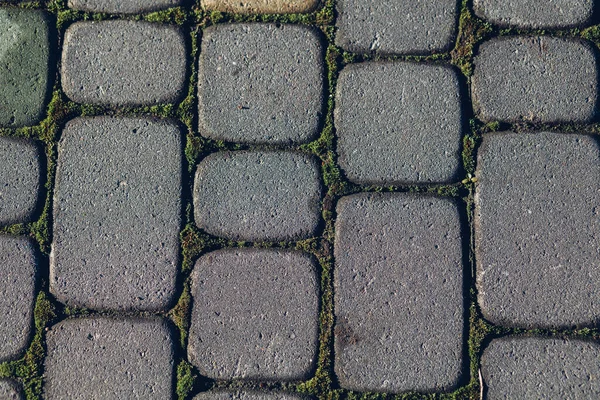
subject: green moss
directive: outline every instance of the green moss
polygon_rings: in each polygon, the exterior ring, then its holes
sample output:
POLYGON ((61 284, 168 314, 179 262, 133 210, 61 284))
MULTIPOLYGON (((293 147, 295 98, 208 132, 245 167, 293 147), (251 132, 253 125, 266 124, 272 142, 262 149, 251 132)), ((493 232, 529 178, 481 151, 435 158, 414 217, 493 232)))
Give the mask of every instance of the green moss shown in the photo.
POLYGON ((581 32, 580 36, 585 39, 593 42, 597 45, 595 46, 600 46, 600 25, 595 25, 585 29, 581 32))
POLYGON ((193 267, 193 263, 195 260, 204 250, 208 246, 209 238, 198 230, 193 223, 188 223, 180 235, 183 259, 182 264, 182 273, 189 273, 193 267))
POLYGON ((184 289, 175 307, 169 311, 168 315, 180 331, 180 343, 183 348, 185 348, 187 343, 187 333, 189 328, 191 307, 192 302, 190 286, 190 280, 188 277, 184 284, 184 289))
POLYGON ((473 70, 473 57, 476 44, 487 38, 493 31, 492 25, 474 16, 468 5, 469 0, 462 0, 461 11, 459 19, 459 27, 456 44, 451 53, 452 63, 460 69, 466 77, 471 77, 473 70))
POLYGON ((149 22, 160 23, 164 23, 182 25, 187 22, 188 18, 187 12, 184 8, 180 7, 175 7, 150 13, 144 16, 143 19, 149 22))
POLYGON ((176 391, 178 400, 185 400, 189 397, 192 392, 195 383, 197 378, 193 368, 189 363, 183 360, 177 365, 177 378, 176 391))

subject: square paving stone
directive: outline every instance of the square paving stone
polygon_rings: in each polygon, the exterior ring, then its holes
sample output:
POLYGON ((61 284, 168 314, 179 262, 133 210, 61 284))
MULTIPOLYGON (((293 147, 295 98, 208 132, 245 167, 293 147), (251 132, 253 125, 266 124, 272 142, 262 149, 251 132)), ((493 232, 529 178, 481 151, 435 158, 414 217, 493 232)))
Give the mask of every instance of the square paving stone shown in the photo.
POLYGON ((350 180, 362 184, 393 184, 415 182, 448 182, 454 179, 460 164, 462 120, 458 78, 454 70, 447 67, 404 62, 386 63, 375 62, 352 65, 345 68, 340 74, 337 87, 335 115, 335 122, 338 138, 337 147, 340 165, 350 180))
POLYGON ((335 371, 341 386, 350 390, 396 392, 416 391, 423 392, 449 390, 457 384, 463 372, 464 320, 461 226, 457 205, 452 200, 412 194, 365 194, 344 197, 338 202, 335 241, 335 371))
POLYGON ((338 29, 335 40, 337 45, 348 51, 363 53, 375 52, 387 54, 418 54, 442 52, 450 49, 456 34, 458 23, 458 2, 453 0, 418 1, 410 0, 338 0, 336 4, 337 12, 336 26, 338 29))
POLYGON ((211 391, 207 392, 201 393, 194 397, 194 400, 302 400, 311 399, 307 397, 295 394, 279 392, 271 392, 247 391, 211 391))
POLYGON ((600 387, 597 380, 600 375, 600 348, 598 343, 580 340, 533 337, 520 337, 516 336, 493 340, 482 354, 481 369, 488 400, 504 399, 600 399, 600 387))
POLYGON ((42 119, 45 113, 45 105, 49 88, 49 51, 50 41, 47 14, 41 11, 27 10, 15 8, 0 8, 0 24, 3 28, 0 37, 0 127, 17 127, 34 125, 42 119))
POLYGON ((28 239, 0 235, 0 265, 2 269, 0 276, 0 289, 2 293, 0 300, 0 342, 0 362, 18 358, 25 351, 33 332, 33 311, 35 299, 35 291, 37 272, 37 266, 34 247, 28 239))
POLYGON ((185 88, 186 70, 186 48, 184 38, 180 29, 174 26, 139 21, 114 20, 95 22, 76 22, 66 30, 62 58, 62 87, 68 97, 74 102, 118 106, 134 106, 173 102, 180 98, 185 88))
POLYGON ((0 400, 22 400, 23 398, 21 391, 20 385, 18 385, 15 381, 7 379, 2 379, 0 382, 0 400))
POLYGON ((0 173, 0 225, 6 225, 19 222, 25 222, 31 218, 36 209, 38 201, 40 186, 40 165, 38 148, 33 144, 22 140, 0 137, 0 158, 1 162, 0 173))
POLYGON ((74 9, 91 12, 114 13, 123 13, 127 14, 154 11, 171 7, 182 5, 184 0, 68 0, 68 6, 74 9))
POLYGON ((312 11, 319 5, 319 0, 247 0, 243 1, 235 0, 201 0, 202 7, 208 10, 213 10, 225 12, 240 13, 304 13, 312 11))
POLYGON ((213 139, 237 142, 262 143, 296 143, 308 141, 318 133, 322 111, 323 85, 323 52, 319 35, 311 28, 296 25, 256 24, 227 24, 210 27, 204 33, 200 58, 199 97, 199 111, 200 133, 213 139))
POLYGON ((586 122, 595 117, 598 92, 596 52, 588 42, 573 39, 546 37, 533 37, 517 36, 496 38, 482 44, 474 61, 474 74, 472 78, 472 95, 475 111, 482 120, 487 121, 497 120, 512 122, 526 121, 535 122, 586 122))
POLYGON ((43 390, 45 399, 102 399, 106 400, 119 399, 172 399, 174 390, 173 385, 174 347, 171 330, 163 320, 157 318, 149 319, 124 319, 120 320, 101 317, 69 319, 52 327, 46 334, 47 352, 44 368, 44 385, 43 390))
POLYGON ((193 274, 193 304, 188 349, 189 359, 199 370, 202 375, 216 379, 245 379, 286 381, 305 379, 314 369, 317 355, 319 310, 319 292, 315 266, 309 255, 299 252, 265 249, 239 249, 218 251, 206 254, 197 261, 193 274))
POLYGON ((599 146, 595 137, 575 134, 543 133, 502 133, 485 136, 478 154, 477 182, 475 201, 475 226, 478 298, 484 316, 495 324, 518 327, 571 327, 575 325, 597 326, 600 316, 600 195, 597 185, 600 181, 599 146))
POLYGON ((181 132, 174 123, 144 118, 97 117, 76 119, 67 123, 58 147, 58 162, 54 203, 54 227, 50 269, 50 291, 61 301, 69 305, 95 309, 144 310, 163 310, 169 307, 175 294, 175 284, 179 254, 179 234, 182 224, 181 219, 182 167, 181 132))
POLYGON ((214 153, 205 158, 198 166, 195 178, 194 193, 195 223, 198 227, 213 235, 241 240, 260 241, 296 240, 310 237, 315 234, 320 221, 321 181, 318 167, 314 157, 298 153, 280 151, 274 152, 250 152, 224 152, 214 153))

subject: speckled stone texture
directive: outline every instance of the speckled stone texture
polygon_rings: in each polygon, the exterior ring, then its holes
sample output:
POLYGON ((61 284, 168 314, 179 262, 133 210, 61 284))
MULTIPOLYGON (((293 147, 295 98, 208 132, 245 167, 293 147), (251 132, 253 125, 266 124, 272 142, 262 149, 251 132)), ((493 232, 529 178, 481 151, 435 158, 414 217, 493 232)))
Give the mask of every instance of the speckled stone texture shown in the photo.
POLYGON ((180 98, 185 88, 186 68, 186 48, 183 35, 180 29, 174 26, 140 21, 114 20, 97 22, 76 22, 66 30, 62 58, 62 87, 68 97, 74 102, 116 106, 132 106, 174 102, 180 98))
POLYGON ((307 142, 319 132, 322 111, 323 85, 323 52, 319 35, 311 28, 296 25, 256 24, 227 24, 210 27, 204 32, 199 71, 199 113, 200 133, 213 139, 237 142, 262 143, 292 143, 307 142))
POLYGON ((216 379, 243 379, 287 381, 306 379, 314 369, 317 355, 319 312, 319 294, 315 265, 310 256, 300 252, 265 249, 231 249, 208 253, 197 261, 193 274, 193 304, 188 349, 189 360, 197 367, 202 375, 216 379))
POLYGON ((210 391, 201 393, 194 397, 194 400, 303 400, 310 399, 310 397, 303 396, 295 394, 280 392, 270 392, 248 391, 210 391))
POLYGON ((44 117, 46 101, 49 87, 49 54, 50 42, 48 18, 46 12, 13 8, 0 8, 0 24, 3 28, 0 34, 0 127, 18 127, 35 125, 44 117))
POLYGON ((280 151, 272 152, 224 152, 214 153, 205 158, 198 166, 194 186, 194 209, 196 226, 213 235, 235 239, 252 241, 267 240, 293 240, 311 237, 315 233, 320 221, 321 182, 319 169, 313 157, 297 153, 280 151))
POLYGON ((594 0, 554 0, 550 1, 544 0, 473 0, 473 8, 478 16, 500 26, 511 26, 525 28, 563 28, 586 24, 592 16, 594 9, 594 0))
POLYGON ((202 7, 208 10, 215 10, 224 12, 243 13, 269 13, 273 14, 284 13, 304 13, 314 11, 319 4, 319 0, 233 0, 201 0, 202 7))
POLYGON ((31 219, 35 211, 39 196, 40 184, 40 171, 39 150, 36 145, 22 140, 0 137, 0 158, 1 162, 0 175, 0 225, 6 225, 19 222, 25 222, 31 219))
POLYGON ((50 260, 50 290, 60 301, 69 305, 104 310, 163 310, 168 308, 174 299, 180 247, 178 238, 181 227, 182 166, 181 133, 178 127, 172 122, 141 118, 97 117, 76 119, 66 124, 58 149, 58 165, 54 198, 54 227, 52 249, 50 260))
POLYGON ((122 13, 127 14, 154 11, 171 7, 175 7, 183 4, 184 0, 68 0, 68 7, 78 10, 91 12, 114 13, 122 13))
POLYGON ((597 379, 600 374, 600 348, 597 342, 535 337, 519 337, 515 336, 493 340, 482 354, 481 369, 486 391, 486 400, 513 399, 595 399, 600 398, 600 388, 597 379))
POLYGON ((351 181, 363 184, 380 184, 449 182, 454 179, 461 162, 461 145, 462 119, 458 79, 454 70, 447 67, 404 62, 384 63, 375 62, 347 66, 340 74, 337 87, 335 115, 335 124, 338 137, 337 148, 340 166, 351 181))
POLYGON ((18 358, 26 349, 33 331, 33 311, 35 299, 35 291, 37 272, 37 266, 34 247, 28 239, 0 235, 0 265, 3 271, 0 275, 0 289, 2 293, 0 300, 0 342, 0 362, 18 358))
POLYGON ((22 400, 23 398, 21 391, 20 385, 19 385, 14 381, 7 379, 2 379, 0 382, 0 400, 22 400))
POLYGON ((457 206, 452 200, 412 194, 358 194, 342 198, 338 203, 335 236, 334 302, 335 306, 335 371, 341 386, 350 390, 392 392, 449 390, 457 384, 463 371, 464 350, 463 345, 464 318, 461 226, 457 206))
POLYGON ((597 139, 586 135, 550 133, 500 133, 485 136, 478 154, 475 219, 478 300, 485 317, 495 324, 518 327, 569 328, 573 326, 595 326, 600 318, 600 264, 598 244, 600 240, 600 192, 597 187, 600 180, 599 150, 597 139))
POLYGON ((458 23, 458 2, 453 0, 418 1, 410 0, 339 0, 336 2, 337 14, 336 25, 338 29, 336 36, 336 44, 346 50, 361 53, 375 52, 385 54, 427 54, 449 50, 452 45, 456 34, 458 23))
POLYGON ((72 319, 66 320, 52 327, 46 334, 47 352, 44 367, 44 399, 87 399, 94 398, 110 400, 115 399, 173 399, 173 391, 174 347, 171 330, 163 320, 157 318, 149 319, 112 319, 101 317, 72 319))
POLYGON ((525 121, 536 122, 589 122, 596 114, 596 108, 598 93, 596 52, 588 42, 572 39, 545 37, 517 37, 496 38, 482 44, 474 61, 474 74, 472 78, 472 94, 475 111, 482 120, 487 121, 497 120, 513 122, 525 121))

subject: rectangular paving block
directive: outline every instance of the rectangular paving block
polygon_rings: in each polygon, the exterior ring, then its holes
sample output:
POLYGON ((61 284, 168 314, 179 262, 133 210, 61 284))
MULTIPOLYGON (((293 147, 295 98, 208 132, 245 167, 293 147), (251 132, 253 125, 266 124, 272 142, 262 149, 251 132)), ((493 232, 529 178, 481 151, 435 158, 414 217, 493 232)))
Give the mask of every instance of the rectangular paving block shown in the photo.
POLYGON ((199 101, 199 128, 202 135, 218 140, 253 143, 297 143, 310 141, 319 131, 322 109, 324 73, 322 48, 319 35, 311 28, 296 25, 262 24, 225 24, 210 27, 204 32, 200 57, 198 89, 199 101))
POLYGON ((175 285, 179 259, 179 234, 181 227, 182 165, 181 132, 173 122, 144 118, 96 117, 75 119, 66 124, 58 149, 58 162, 54 196, 54 227, 50 268, 50 290, 60 301, 69 305, 104 310, 164 310, 170 306, 175 295, 175 285))
POLYGON ((486 391, 486 400, 508 399, 600 399, 600 387, 597 380, 600 375, 600 347, 597 342, 580 340, 554 338, 511 336, 493 340, 484 351, 481 361, 481 370, 486 391))
POLYGON ((108 400, 127 399, 162 400, 174 398, 174 346, 171 329, 163 320, 158 318, 138 319, 114 319, 103 317, 90 317, 65 320, 51 327, 46 336, 47 353, 44 363, 44 371, 43 398, 48 400, 59 399, 99 399, 108 400))
POLYGON ((386 185, 417 182, 429 183, 436 182, 449 182, 454 179, 461 162, 462 121, 459 84, 456 72, 449 67, 403 62, 376 62, 351 65, 343 69, 338 80, 336 95, 335 124, 338 137, 337 148, 339 163, 348 178, 355 183, 386 185))
POLYGON ((174 26, 140 21, 112 20, 96 22, 77 22, 69 26, 65 34, 61 65, 62 71, 62 87, 66 95, 74 102, 118 106, 134 106, 173 102, 177 101, 184 92, 187 66, 186 46, 181 30, 174 26))
POLYGON ((464 344, 463 334, 464 328, 463 279, 461 227, 457 206, 452 200, 412 194, 368 194, 364 193, 341 198, 338 204, 335 237, 335 283, 335 371, 341 386, 350 390, 393 392, 419 391, 424 392, 448 390, 456 386, 463 372, 464 344))
POLYGON ((285 381, 307 379, 316 366, 319 314, 319 292, 314 262, 307 254, 292 251, 268 249, 230 249, 207 253, 197 261, 193 274, 193 305, 188 346, 188 358, 199 370, 202 375, 214 379, 278 380, 285 381))
POLYGON ((294 394, 282 392, 277 392, 269 391, 271 392, 249 391, 229 391, 217 390, 215 391, 203 392, 194 397, 194 400, 305 400, 310 399, 310 397, 294 394))
POLYGON ((90 12, 113 13, 122 13, 127 14, 154 11, 171 7, 182 5, 184 0, 68 0, 68 7, 78 10, 90 12))
POLYGON ((525 121, 534 122, 588 122, 595 116, 598 93, 596 52, 590 43, 574 39, 540 36, 536 37, 515 36, 496 38, 482 44, 474 61, 474 71, 471 90, 474 108, 479 118, 485 121, 495 120, 513 122, 525 121))
POLYGON ((477 181, 475 199, 475 227, 478 299, 484 316, 493 323, 505 326, 535 328, 569 328, 573 326, 595 326, 600 318, 600 218, 600 192, 597 187, 600 180, 599 146, 596 137, 576 134, 542 133, 498 133, 485 136, 478 154, 477 181))
POLYGON ((202 7, 207 10, 214 10, 223 12, 242 13, 262 13, 306 13, 315 10, 319 4, 319 0, 233 0, 201 0, 202 7))

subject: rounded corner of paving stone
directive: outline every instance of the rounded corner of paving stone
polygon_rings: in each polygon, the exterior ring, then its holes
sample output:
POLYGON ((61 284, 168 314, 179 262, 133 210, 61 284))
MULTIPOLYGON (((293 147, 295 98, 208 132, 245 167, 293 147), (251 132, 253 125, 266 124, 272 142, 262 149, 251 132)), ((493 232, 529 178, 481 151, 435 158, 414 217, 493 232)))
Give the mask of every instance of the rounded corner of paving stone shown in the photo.
POLYGON ((181 206, 182 176, 181 132, 175 123, 149 118, 106 117, 77 118, 67 123, 58 147, 58 159, 54 198, 54 227, 50 267, 50 291, 62 301, 70 305, 103 310, 137 310, 154 311, 167 309, 174 302, 176 278, 179 260, 179 234, 182 224, 181 206))
POLYGON ((0 379, 0 399, 5 400, 23 400, 24 398, 22 390, 22 386, 17 382, 11 379, 0 379))
POLYGON ((164 9, 183 5, 185 0, 68 0, 68 7, 80 11, 106 13, 113 13, 132 14, 144 12, 158 11, 164 9))
POLYGON ((445 391, 454 388, 464 375, 464 335, 463 264, 461 226, 458 207, 455 201, 430 196, 394 193, 390 194, 358 194, 342 198, 338 204, 334 253, 335 261, 334 279, 335 309, 334 345, 335 349, 334 369, 342 387, 360 391, 406 392, 410 391, 429 392, 445 391))
POLYGON ((194 212, 196 225, 210 234, 231 239, 254 241, 294 240, 308 238, 315 234, 321 222, 321 200, 322 186, 319 169, 315 157, 288 151, 242 151, 238 152, 219 152, 211 154, 201 161, 197 168, 194 185, 194 212))
POLYGON ((279 144, 304 143, 314 139, 319 132, 323 117, 324 73, 323 45, 321 37, 314 28, 288 24, 275 24, 269 23, 247 24, 223 24, 208 28, 202 40, 203 51, 200 56, 200 76, 198 82, 199 110, 199 127, 201 133, 209 138, 234 142, 279 144))
POLYGON ((193 304, 188 347, 189 361, 198 368, 201 374, 213 379, 225 379, 294 381, 308 378, 315 371, 318 348, 319 310, 319 288, 315 263, 310 255, 297 251, 266 249, 226 249, 205 254, 195 263, 192 288, 193 304))
POLYGON ((323 0, 249 0, 245 1, 233 0, 201 0, 201 4, 204 9, 211 11, 217 11, 233 13, 254 14, 278 14, 301 13, 308 13, 316 10, 323 0))
POLYGON ((115 319, 104 317, 71 318, 51 327, 46 334, 47 354, 44 363, 44 376, 43 393, 45 399, 90 398, 97 397, 100 392, 103 398, 111 399, 124 398, 149 399, 162 399, 173 398, 174 346, 171 329, 162 318, 137 318, 115 319))

